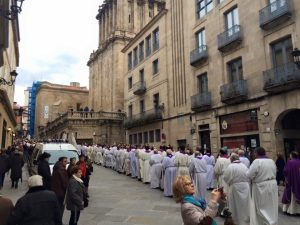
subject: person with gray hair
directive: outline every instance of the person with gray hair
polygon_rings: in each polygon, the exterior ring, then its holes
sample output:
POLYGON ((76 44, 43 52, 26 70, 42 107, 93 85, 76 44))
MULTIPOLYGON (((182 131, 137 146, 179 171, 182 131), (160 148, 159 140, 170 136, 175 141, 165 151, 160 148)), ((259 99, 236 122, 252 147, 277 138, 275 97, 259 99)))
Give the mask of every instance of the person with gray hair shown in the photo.
POLYGON ((230 157, 231 164, 227 168, 224 173, 224 180, 228 186, 228 193, 227 197, 229 210, 232 212, 232 217, 235 223, 241 225, 249 225, 250 221, 250 210, 249 206, 250 198, 250 189, 249 178, 247 177, 247 173, 248 169, 239 159, 239 155, 233 153, 230 157))
POLYGON ((46 190, 43 186, 43 178, 39 175, 36 175, 29 177, 28 182, 29 189, 27 193, 22 197, 18 200, 8 220, 7 225, 58 225, 62 225, 61 213, 57 199, 55 193, 52 191, 46 190))
POLYGON ((248 158, 246 157, 245 156, 245 151, 243 150, 239 150, 238 152, 239 158, 242 164, 243 163, 248 169, 250 165, 250 162, 248 158))

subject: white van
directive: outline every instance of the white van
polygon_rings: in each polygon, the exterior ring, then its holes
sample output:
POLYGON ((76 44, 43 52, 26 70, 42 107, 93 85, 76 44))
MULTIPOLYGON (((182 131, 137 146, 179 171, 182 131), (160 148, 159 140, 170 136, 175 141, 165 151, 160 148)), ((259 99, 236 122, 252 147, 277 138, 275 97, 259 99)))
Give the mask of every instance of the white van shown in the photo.
POLYGON ((66 143, 37 143, 33 151, 29 164, 29 171, 30 175, 32 175, 37 174, 38 162, 38 160, 41 154, 45 152, 51 154, 49 161, 51 173, 52 174, 54 164, 57 162, 60 157, 67 157, 68 161, 68 167, 70 158, 75 157, 77 162, 79 159, 77 150, 72 144, 66 143))

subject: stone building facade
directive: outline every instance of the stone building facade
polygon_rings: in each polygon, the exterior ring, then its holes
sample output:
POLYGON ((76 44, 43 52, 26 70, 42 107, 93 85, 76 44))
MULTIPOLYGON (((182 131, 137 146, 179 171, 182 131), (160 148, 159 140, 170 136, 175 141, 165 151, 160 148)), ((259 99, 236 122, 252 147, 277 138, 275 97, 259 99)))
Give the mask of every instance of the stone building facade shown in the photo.
POLYGON ((13 20, 9 20, 3 16, 6 11, 9 10, 9 7, 12 3, 12 1, 0 1, 0 10, 3 14, 0 18, 0 84, 0 148, 6 148, 12 144, 14 135, 15 135, 16 119, 13 110, 14 95, 15 89, 15 85, 9 85, 2 81, 4 80, 9 81, 11 80, 11 73, 14 72, 19 65, 19 44, 20 39, 19 28, 19 23, 17 18, 13 20))

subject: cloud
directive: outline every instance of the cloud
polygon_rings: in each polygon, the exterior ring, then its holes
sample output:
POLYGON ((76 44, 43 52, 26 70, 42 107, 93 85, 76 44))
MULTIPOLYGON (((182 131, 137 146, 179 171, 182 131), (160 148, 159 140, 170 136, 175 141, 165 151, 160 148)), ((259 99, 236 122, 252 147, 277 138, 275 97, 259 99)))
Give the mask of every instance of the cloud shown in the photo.
POLYGON ((88 82, 89 72, 86 64, 89 58, 90 53, 97 48, 98 38, 98 22, 95 18, 99 6, 104 1, 98 0, 31 0, 29 1, 24 1, 23 9, 20 15, 20 33, 21 37, 20 46, 20 65, 18 69, 19 76, 17 77, 15 99, 18 103, 23 104, 24 100, 24 88, 31 86, 33 81, 47 81, 60 84, 68 84, 74 81, 80 82, 82 86, 88 86, 88 82))

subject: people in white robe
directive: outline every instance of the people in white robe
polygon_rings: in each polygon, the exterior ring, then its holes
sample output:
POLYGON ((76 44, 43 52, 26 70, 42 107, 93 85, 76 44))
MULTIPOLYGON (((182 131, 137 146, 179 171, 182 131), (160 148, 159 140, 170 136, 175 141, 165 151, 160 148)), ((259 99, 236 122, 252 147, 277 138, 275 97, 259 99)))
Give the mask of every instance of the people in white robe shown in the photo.
POLYGON ((203 158, 206 161, 207 165, 207 178, 206 176, 207 184, 207 189, 212 190, 214 189, 214 171, 215 161, 215 157, 211 154, 211 150, 210 149, 206 149, 206 152, 203 158))
POLYGON ((224 148, 224 147, 220 150, 220 154, 218 158, 217 159, 214 169, 214 175, 217 180, 217 183, 218 187, 223 187, 224 189, 224 193, 227 193, 227 187, 226 182, 225 184, 223 177, 224 179, 224 173, 227 168, 230 164, 231 163, 229 158, 228 157, 227 152, 227 148, 224 148))
POLYGON ((143 170, 141 170, 143 175, 142 174, 142 179, 143 183, 150 183, 150 158, 152 154, 148 146, 146 146, 145 149, 145 151, 143 151, 140 157, 142 161, 142 163, 143 166, 140 167, 143 167, 143 170))
POLYGON ((162 162, 163 158, 161 154, 159 153, 157 149, 154 149, 153 153, 150 157, 150 159, 149 163, 151 167, 150 168, 150 187, 154 189, 156 188, 160 188, 160 183, 162 171, 162 162))
POLYGON ((193 182, 195 189, 194 197, 199 200, 201 199, 205 199, 207 182, 206 178, 207 176, 207 164, 205 160, 206 159, 203 159, 199 151, 196 151, 194 155, 194 158, 191 159, 191 162, 189 168, 189 172, 193 182))
MULTIPOLYGON (((160 188, 162 190, 164 190, 164 172, 162 168, 161 173, 160 188)), ((163 160, 166 155, 166 150, 165 146, 161 146, 160 149, 159 154, 161 154, 162 158, 163 160)))
POLYGON ((185 176, 185 175, 189 176, 189 157, 186 153, 185 155, 185 147, 183 146, 181 146, 179 151, 175 153, 174 161, 175 165, 177 168, 177 176, 185 176))
POLYGON ((173 192, 172 187, 174 181, 175 181, 177 173, 177 168, 175 165, 174 157, 175 158, 171 149, 169 149, 166 151, 166 155, 164 158, 162 163, 164 174, 164 196, 171 197, 173 196, 173 192))
POLYGON ((135 148, 131 148, 130 153, 129 151, 130 166, 131 176, 132 178, 136 178, 137 176, 137 163, 136 154, 136 150, 135 148))
POLYGON ((246 157, 245 156, 245 151, 244 150, 240 150, 238 151, 239 159, 241 162, 242 163, 248 168, 249 168, 250 164, 250 162, 248 158, 246 157))
POLYGON ((141 156, 145 150, 143 149, 139 146, 136 150, 135 156, 136 158, 136 176, 139 181, 142 181, 144 173, 143 172, 144 165, 142 160, 141 157, 141 156))
POLYGON ((285 184, 286 182, 284 193, 282 198, 282 202, 283 212, 285 212, 291 215, 300 214, 300 160, 299 153, 295 151, 293 151, 290 155, 290 159, 285 166, 284 170, 285 180, 285 184))
POLYGON ((131 170, 130 172, 131 164, 129 154, 130 150, 130 148, 128 145, 125 150, 124 159, 125 157, 124 169, 126 177, 127 176, 131 175, 131 170))
POLYGON ((250 221, 250 188, 249 179, 247 175, 248 168, 239 160, 239 155, 233 153, 230 157, 231 164, 227 168, 224 173, 224 180, 228 187, 228 192, 227 196, 228 204, 229 209, 232 214, 232 217, 235 223, 239 225, 249 225, 250 221))
POLYGON ((118 154, 119 158, 119 163, 120 163, 118 167, 119 168, 118 172, 121 173, 125 173, 125 159, 126 149, 122 147, 121 147, 119 151, 119 156, 118 154))
POLYGON ((253 225, 265 225, 263 224, 272 225, 278 225, 278 188, 276 178, 276 166, 274 161, 266 156, 265 148, 259 147, 255 149, 256 155, 256 159, 252 163, 247 173, 247 177, 251 180, 252 186, 251 185, 252 192, 251 196, 250 217, 250 224, 253 225))

